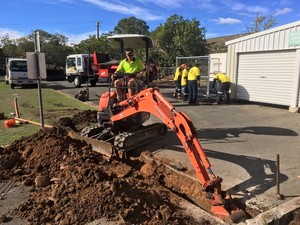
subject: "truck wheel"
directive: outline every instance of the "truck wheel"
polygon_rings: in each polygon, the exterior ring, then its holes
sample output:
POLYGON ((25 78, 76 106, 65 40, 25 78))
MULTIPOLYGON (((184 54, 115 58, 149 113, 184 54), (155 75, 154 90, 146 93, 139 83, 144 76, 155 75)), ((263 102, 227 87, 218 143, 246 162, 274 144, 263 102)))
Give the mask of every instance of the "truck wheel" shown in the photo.
POLYGON ((15 85, 13 84, 10 85, 11 89, 14 89, 15 85))
POLYGON ((78 76, 76 76, 74 80, 74 86, 77 87, 81 87, 82 82, 80 77, 78 76))
POLYGON ((73 82, 73 81, 70 76, 67 76, 67 81, 71 83, 73 82))
POLYGON ((96 80, 94 79, 92 80, 90 80, 91 87, 92 85, 93 87, 96 86, 96 80))

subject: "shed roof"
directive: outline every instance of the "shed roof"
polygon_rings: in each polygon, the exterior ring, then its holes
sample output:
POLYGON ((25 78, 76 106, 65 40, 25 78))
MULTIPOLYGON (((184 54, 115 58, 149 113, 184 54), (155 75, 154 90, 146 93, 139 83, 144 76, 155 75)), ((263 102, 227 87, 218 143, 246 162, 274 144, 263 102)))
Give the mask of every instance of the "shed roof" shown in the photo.
POLYGON ((223 44, 224 46, 225 42, 230 41, 234 39, 242 37, 251 34, 249 33, 240 33, 242 34, 237 34, 225 36, 210 38, 206 39, 207 43, 219 44, 223 44))
POLYGON ((253 38, 265 35, 269 33, 271 33, 286 29, 293 27, 300 26, 300 20, 298 21, 297 21, 287 24, 277 27, 273 28, 263 31, 252 34, 242 37, 232 40, 225 42, 225 45, 233 44, 239 42, 247 40, 253 38))

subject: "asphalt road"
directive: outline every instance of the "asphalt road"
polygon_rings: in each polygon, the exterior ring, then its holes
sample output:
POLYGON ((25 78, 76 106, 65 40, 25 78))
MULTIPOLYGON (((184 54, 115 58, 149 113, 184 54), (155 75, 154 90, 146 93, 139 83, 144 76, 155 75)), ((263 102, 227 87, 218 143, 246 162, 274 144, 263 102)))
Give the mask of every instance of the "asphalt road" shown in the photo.
MULTIPOLYGON (((61 91, 67 94, 71 97, 75 97, 76 94, 78 94, 80 90, 84 90, 88 89, 89 91, 89 101, 90 103, 98 105, 99 99, 99 95, 100 97, 102 93, 107 92, 109 87, 107 83, 97 83, 96 87, 89 86, 91 85, 83 84, 80 88, 76 88, 73 84, 74 83, 70 83, 67 81, 42 81, 42 84, 47 85, 47 86, 56 90, 61 91)), ((171 97, 175 88, 174 85, 168 85, 158 84, 161 93, 162 93, 167 97, 168 97, 171 103, 179 104, 183 103, 179 100, 177 100, 171 97)), ((207 97, 204 89, 201 89, 201 91, 199 91, 199 98, 202 102, 199 104, 207 104, 207 97)), ((183 106, 188 106, 185 102, 183 106)), ((214 98, 214 96, 211 97, 214 98)))
MULTIPOLYGON (((223 189, 229 191, 233 196, 241 199, 250 207, 263 211, 274 207, 300 196, 300 156, 299 152, 300 140, 299 136, 300 132, 300 115, 289 112, 287 108, 247 103, 236 102, 230 105, 211 105, 203 98, 199 105, 191 106, 172 97, 173 88, 160 88, 160 91, 175 108, 176 110, 185 112, 191 119, 197 131, 199 141, 206 153, 211 164, 215 174, 223 178, 223 189), (277 187, 276 178, 277 165, 276 162, 277 156, 279 156, 280 180, 280 185, 277 187), (276 198, 278 189, 284 200, 279 200, 276 198)), ((175 133, 170 131, 164 139, 146 147, 158 157, 170 159, 176 164, 184 166, 192 170, 191 165, 181 144, 175 133)), ((45 82, 45 84, 54 89, 68 93, 71 97, 78 93, 79 89, 74 87, 73 84, 66 81, 45 82)), ((95 87, 89 87, 90 99, 88 101, 97 106, 99 98, 95 95, 100 95, 108 89, 107 85, 98 85, 95 87)), ((151 116, 150 123, 159 119, 151 116)))

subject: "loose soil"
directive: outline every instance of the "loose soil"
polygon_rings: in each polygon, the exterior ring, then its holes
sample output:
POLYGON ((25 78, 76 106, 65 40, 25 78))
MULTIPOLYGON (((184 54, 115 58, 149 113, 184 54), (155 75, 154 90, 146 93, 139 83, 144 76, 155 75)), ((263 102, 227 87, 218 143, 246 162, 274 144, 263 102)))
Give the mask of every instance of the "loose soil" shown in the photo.
MULTIPOLYGON (((109 221, 114 221, 123 224, 211 224, 209 220, 196 221, 179 206, 180 197, 174 194, 164 183, 166 176, 166 169, 163 164, 159 164, 152 160, 148 160, 153 156, 146 151, 121 161, 113 159, 109 162, 99 154, 92 151, 91 147, 84 142, 73 139, 67 135, 68 130, 79 131, 86 126, 96 122, 96 111, 86 111, 77 114, 72 118, 61 118, 52 129, 42 129, 36 134, 16 141, 6 148, 0 148, 0 181, 13 180, 31 188, 29 197, 11 213, 22 218, 26 218, 29 224, 85 224, 103 218, 109 221)), ((0 223, 4 223, 9 220, 10 215, 0 214, 0 223)), ((168 179, 172 180, 172 175, 168 174, 168 179)))

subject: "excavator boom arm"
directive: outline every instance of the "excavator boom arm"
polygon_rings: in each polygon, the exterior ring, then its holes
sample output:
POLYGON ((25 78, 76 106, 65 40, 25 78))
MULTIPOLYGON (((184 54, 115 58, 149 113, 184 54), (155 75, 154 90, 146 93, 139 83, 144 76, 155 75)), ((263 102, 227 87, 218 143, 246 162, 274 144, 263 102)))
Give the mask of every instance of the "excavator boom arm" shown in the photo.
POLYGON ((207 194, 207 199, 211 205, 210 211, 221 219, 232 221, 239 221, 240 219, 244 220, 246 216, 245 213, 234 205, 229 194, 221 189, 221 185, 222 179, 214 174, 211 168, 211 165, 207 157, 198 140, 196 131, 189 117, 184 112, 177 112, 173 106, 167 100, 158 90, 152 88, 148 88, 121 102, 118 105, 124 109, 121 112, 111 117, 111 122, 113 123, 122 120, 140 112, 148 112, 159 118, 172 130, 176 133, 182 144, 188 156, 190 161, 203 188, 207 194))
POLYGON ((159 118, 172 130, 176 133, 182 144, 186 152, 200 182, 204 189, 211 185, 217 183, 213 181, 217 178, 216 177, 211 170, 211 165, 208 160, 197 138, 197 135, 194 127, 190 119, 187 115, 182 112, 177 112, 174 107, 167 100, 157 89, 149 88, 142 91, 128 99, 119 103, 119 106, 125 107, 122 112, 111 117, 111 121, 114 122, 124 119, 133 115, 139 112, 149 112, 159 118))

